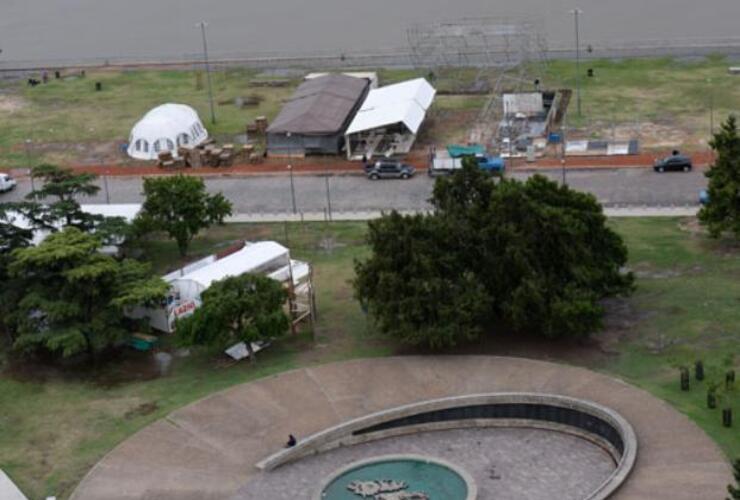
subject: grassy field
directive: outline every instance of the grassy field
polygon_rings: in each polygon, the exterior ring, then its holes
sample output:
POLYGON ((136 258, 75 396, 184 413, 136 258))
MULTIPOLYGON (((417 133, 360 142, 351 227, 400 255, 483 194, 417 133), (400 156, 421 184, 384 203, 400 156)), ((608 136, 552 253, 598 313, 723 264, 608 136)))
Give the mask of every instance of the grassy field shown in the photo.
POLYGON ((188 104, 198 111, 212 136, 229 138, 244 131, 246 124, 261 114, 273 118, 282 106, 282 101, 291 95, 294 87, 270 88, 253 87, 248 83, 257 75, 250 70, 233 70, 213 72, 213 84, 217 123, 211 124, 204 74, 191 71, 173 70, 101 71, 89 72, 85 78, 51 79, 48 84, 29 88, 21 82, 5 83, 4 94, 0 92, 0 164, 19 165, 27 162, 27 154, 36 162, 43 160, 60 163, 78 161, 87 154, 94 157, 95 143, 104 152, 116 151, 114 142, 126 141, 134 123, 152 107, 169 102, 188 104), (257 95, 263 99, 259 106, 239 108, 234 105, 234 98, 257 95), (99 81, 104 86, 101 92, 94 92, 94 84, 99 81), (26 147, 26 141, 31 139, 31 147, 26 147))
MULTIPOLYGON (((18 166, 45 161, 55 163, 102 163, 127 159, 115 149, 117 145, 127 140, 131 128, 142 115, 156 105, 168 102, 188 104, 198 111, 210 134, 221 140, 231 142, 236 134, 243 134, 246 124, 263 115, 272 120, 300 82, 300 78, 291 79, 286 87, 256 87, 249 82, 269 78, 254 71, 233 68, 213 72, 213 86, 217 123, 211 123, 204 73, 185 70, 121 70, 88 71, 85 78, 73 76, 59 80, 51 79, 48 84, 30 88, 22 81, 0 82, 0 166, 18 166), (258 106, 239 108, 233 104, 236 97, 259 96, 262 100, 258 106), (102 92, 94 92, 95 82, 102 82, 102 92)), ((438 82, 438 88, 449 89, 474 78, 477 73, 471 69, 460 72, 441 72, 438 82)), ((481 98, 439 96, 441 110, 478 108, 481 98)), ((419 71, 388 70, 380 73, 384 83, 390 83, 427 74, 419 71)))
MULTIPOLYGON (((334 223, 328 229, 323 225, 289 225, 287 233, 284 225, 257 226, 237 224, 214 228, 193 242, 190 259, 221 249, 238 239, 273 238, 289 244, 295 257, 306 259, 314 264, 319 316, 313 341, 310 331, 302 331, 298 336, 285 339, 259 355, 256 363, 227 363, 218 353, 194 352, 188 357, 175 357, 170 375, 160 378, 150 355, 127 351, 100 369, 68 369, 64 373, 38 364, 19 368, 10 368, 0 375, 0 467, 14 479, 29 498, 40 498, 53 494, 65 499, 88 469, 119 442, 140 428, 181 406, 223 388, 300 366, 349 358, 386 355, 391 352, 388 342, 376 338, 351 296, 349 281, 352 276, 351 261, 366 251, 362 244, 364 225, 334 223)), ((153 263, 157 271, 163 273, 179 264, 179 256, 172 242, 156 241, 146 242, 145 249, 155 256, 153 263)))
MULTIPOLYGON (((229 141, 243 132, 246 124, 261 114, 272 120, 301 78, 293 78, 287 87, 254 87, 249 81, 271 77, 249 70, 232 68, 213 72, 217 124, 209 124, 209 109, 204 74, 191 70, 90 70, 85 78, 71 77, 32 88, 19 81, 0 81, 0 167, 22 166, 43 161, 61 163, 105 163, 126 161, 126 157, 117 151, 117 145, 127 140, 132 126, 148 109, 166 102, 178 102, 193 106, 200 114, 210 132, 218 138, 229 141), (236 97, 259 96, 263 99, 259 106, 239 108, 233 104, 236 97), (102 81, 103 90, 95 93, 94 84, 102 81)), ((598 60, 583 62, 583 116, 579 118, 572 107, 568 117, 569 125, 579 127, 579 135, 586 137, 640 138, 647 147, 663 148, 684 145, 690 148, 704 148, 708 137, 710 103, 715 107, 715 125, 731 112, 740 112, 740 77, 727 74, 728 61, 716 57, 694 61, 667 59, 639 59, 619 61, 598 60), (586 68, 594 68, 594 78, 585 77, 586 68)), ((434 108, 435 121, 427 124, 425 141, 447 142, 462 140, 487 97, 438 95, 434 108)), ((435 70, 433 83, 438 90, 449 92, 468 87, 479 78, 495 80, 496 72, 481 72, 477 69, 443 69, 435 70)), ((553 60, 545 69, 539 66, 532 68, 530 75, 540 76, 545 88, 574 87, 574 62, 553 60)), ((386 84, 417 77, 430 77, 428 70, 379 70, 381 83, 386 84)))
POLYGON ((724 375, 728 369, 740 369, 740 245, 709 240, 698 231, 694 220, 659 220, 632 219, 619 221, 615 226, 625 239, 630 251, 630 265, 638 274, 637 291, 630 301, 634 308, 634 329, 623 336, 614 347, 618 355, 605 366, 605 370, 646 389, 688 415, 710 435, 730 457, 740 458, 740 434, 736 427, 728 429, 721 426, 721 407, 732 407, 737 420, 740 409, 740 381, 727 391, 724 387, 724 375), (718 409, 710 410, 706 406, 707 388, 712 382, 719 385, 720 404, 718 409), (691 390, 687 393, 680 390, 679 371, 680 366, 690 367, 692 373, 691 390), (694 362, 701 359, 705 365, 706 379, 700 383, 693 378, 694 362))
MULTIPOLYGON (((83 475, 103 455, 127 436, 176 408, 219 389, 291 368, 357 357, 381 356, 409 352, 380 337, 351 296, 352 260, 367 254, 363 241, 365 228, 362 223, 297 224, 235 225, 214 228, 195 240, 190 258, 223 248, 238 239, 275 239, 292 247, 294 256, 311 261, 315 267, 319 314, 312 341, 310 330, 279 342, 259 356, 257 363, 228 364, 218 354, 194 351, 189 357, 176 357, 170 375, 159 377, 149 356, 131 351, 98 370, 71 369, 64 372, 39 366, 4 371, 0 379, 0 464, 32 499, 53 493, 64 499, 83 475)), ((706 410, 706 384, 722 380, 726 369, 739 366, 735 353, 740 352, 740 246, 707 240, 696 228, 694 221, 686 219, 631 219, 610 222, 625 238, 630 250, 630 266, 638 276, 635 296, 611 306, 604 331, 595 335, 589 346, 553 350, 536 341, 524 349, 524 355, 577 363, 618 376, 661 397, 691 417, 717 441, 730 457, 740 456, 740 436, 736 429, 721 428, 720 409, 706 410), (701 358, 707 368, 707 379, 699 385, 693 379, 690 393, 679 391, 678 367, 691 365, 701 358)), ((143 244, 147 254, 157 256, 152 262, 160 273, 180 264, 173 243, 154 239, 143 244)), ((522 349, 512 350, 508 343, 495 341, 467 347, 467 352, 522 355, 522 349)), ((740 412, 740 391, 722 389, 720 407, 729 406, 740 412)))
MULTIPOLYGON (((740 77, 728 74, 729 63, 723 56, 687 61, 668 58, 660 59, 600 60, 582 62, 582 117, 577 116, 574 96, 568 118, 568 125, 584 129, 585 134, 609 137, 614 124, 616 134, 622 136, 639 136, 658 145, 679 141, 690 147, 705 147, 710 129, 710 108, 714 108, 715 127, 731 113, 740 113, 740 77), (594 78, 586 77, 587 68, 594 69, 594 78)), ((549 64, 542 82, 547 88, 575 88, 575 63, 570 61, 554 61, 549 64)))

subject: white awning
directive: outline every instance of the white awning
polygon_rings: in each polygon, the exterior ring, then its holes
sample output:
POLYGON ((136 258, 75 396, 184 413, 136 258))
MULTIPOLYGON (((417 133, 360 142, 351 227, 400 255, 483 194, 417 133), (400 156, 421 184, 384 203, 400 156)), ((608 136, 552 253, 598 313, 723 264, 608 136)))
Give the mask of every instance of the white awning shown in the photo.
POLYGON ((425 79, 420 78, 371 90, 360 109, 346 131, 345 135, 349 135, 399 123, 403 123, 411 133, 416 134, 427 112, 433 101, 436 91, 425 79))
POLYGON ((182 290, 188 287, 188 281, 197 284, 197 292, 201 292, 209 287, 212 282, 235 276, 239 276, 245 273, 262 271, 264 267, 271 264, 275 261, 275 268, 281 268, 288 264, 288 258, 289 250, 276 242, 268 241, 250 243, 240 250, 223 258, 216 260, 211 264, 199 268, 172 281, 172 285, 182 290))

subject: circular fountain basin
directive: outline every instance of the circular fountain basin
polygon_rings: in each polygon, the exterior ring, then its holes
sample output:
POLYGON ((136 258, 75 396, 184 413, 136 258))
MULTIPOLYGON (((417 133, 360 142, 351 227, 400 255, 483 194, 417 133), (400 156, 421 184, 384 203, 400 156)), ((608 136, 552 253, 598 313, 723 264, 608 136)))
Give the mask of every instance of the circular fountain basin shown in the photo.
POLYGON ((333 474, 315 496, 315 500, 358 500, 362 498, 373 498, 377 495, 388 495, 399 492, 408 494, 417 493, 413 498, 434 500, 438 499, 451 500, 475 500, 477 495, 474 481, 468 473, 452 464, 435 458, 415 455, 388 455, 352 463, 333 474))

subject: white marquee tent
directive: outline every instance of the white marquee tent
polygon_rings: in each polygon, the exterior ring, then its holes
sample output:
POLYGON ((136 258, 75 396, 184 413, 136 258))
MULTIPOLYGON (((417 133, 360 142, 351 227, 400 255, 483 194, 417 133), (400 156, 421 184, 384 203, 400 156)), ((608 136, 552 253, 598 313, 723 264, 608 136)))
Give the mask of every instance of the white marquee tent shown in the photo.
MULTIPOLYGON (((362 134, 370 134, 374 131, 394 127, 402 126, 410 136, 416 135, 437 92, 424 78, 418 78, 374 89, 369 92, 366 99, 350 124, 345 134, 349 145, 351 136, 362 134)), ((348 149, 348 158, 353 153, 348 149)), ((409 140, 413 144, 413 136, 409 140)))
POLYGON ((265 272, 270 273, 289 266, 291 261, 288 249, 273 241, 263 241, 249 244, 235 253, 204 266, 185 273, 180 276, 170 280, 172 274, 165 277, 178 292, 182 300, 199 298, 202 292, 209 288, 212 282, 234 276, 238 276, 246 273, 265 272))
POLYGON ((129 139, 128 154, 134 158, 144 160, 155 160, 161 151, 170 151, 177 157, 177 147, 194 147, 208 139, 208 134, 195 110, 188 106, 180 104, 164 104, 149 111, 133 128, 129 139))

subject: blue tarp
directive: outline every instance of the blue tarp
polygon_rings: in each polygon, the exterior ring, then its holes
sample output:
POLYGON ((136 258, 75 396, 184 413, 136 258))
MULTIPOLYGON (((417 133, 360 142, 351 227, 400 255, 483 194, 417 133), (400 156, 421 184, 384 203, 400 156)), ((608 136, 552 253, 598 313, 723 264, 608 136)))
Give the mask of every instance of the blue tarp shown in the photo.
POLYGON ((466 156, 480 156, 485 155, 485 149, 483 145, 475 144, 466 146, 462 145, 448 145, 447 148, 448 154, 453 158, 458 158, 466 156))

